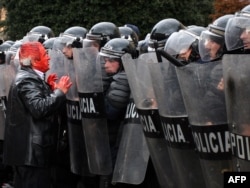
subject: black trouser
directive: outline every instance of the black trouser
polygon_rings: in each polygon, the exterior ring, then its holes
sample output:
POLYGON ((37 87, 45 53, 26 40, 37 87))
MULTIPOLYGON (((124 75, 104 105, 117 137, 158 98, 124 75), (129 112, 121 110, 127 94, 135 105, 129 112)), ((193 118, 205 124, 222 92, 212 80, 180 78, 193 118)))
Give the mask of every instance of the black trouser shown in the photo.
POLYGON ((27 166, 15 166, 14 171, 14 187, 17 188, 50 188, 51 184, 50 180, 51 170, 50 168, 42 168, 27 166))

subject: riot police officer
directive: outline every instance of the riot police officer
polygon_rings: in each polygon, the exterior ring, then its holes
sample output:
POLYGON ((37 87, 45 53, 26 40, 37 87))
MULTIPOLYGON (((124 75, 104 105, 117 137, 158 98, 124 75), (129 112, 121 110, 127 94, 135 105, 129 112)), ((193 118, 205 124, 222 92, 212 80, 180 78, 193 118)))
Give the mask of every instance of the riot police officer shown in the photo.
POLYGON ((188 29, 183 29, 178 32, 173 33, 168 39, 164 48, 165 51, 185 64, 185 65, 191 62, 202 62, 200 56, 198 46, 199 41, 199 37, 202 31, 206 30, 206 28, 201 26, 190 26, 186 28, 188 29))
POLYGON ((74 57, 73 54, 74 49, 78 48, 82 48, 82 41, 85 37, 88 30, 86 28, 79 26, 74 26, 65 30, 58 38, 58 39, 63 46, 59 50, 57 44, 58 40, 53 43, 56 45, 55 49, 53 45, 51 53, 53 53, 52 56, 53 62, 51 62, 51 66, 52 66, 61 62, 56 62, 58 58, 62 61, 60 65, 62 67, 54 66, 54 72, 62 70, 68 73, 73 83, 72 87, 69 92, 66 96, 66 103, 64 107, 61 111, 60 121, 61 125, 59 134, 58 157, 58 164, 55 169, 54 173, 55 179, 55 187, 75 187, 82 183, 86 187, 94 187, 97 183, 94 175, 90 174, 87 164, 86 166, 87 160, 86 153, 81 117, 76 115, 75 112, 79 110, 79 100, 78 93, 76 88, 75 69, 73 62, 74 57))
POLYGON ((148 43, 149 47, 148 49, 149 51, 153 51, 156 49, 163 49, 168 38, 172 33, 180 30, 181 29, 185 29, 185 27, 181 22, 176 19, 172 18, 167 18, 162 20, 161 20, 155 24, 150 33, 150 38, 148 43))
POLYGON ((98 50, 98 51, 110 40, 114 38, 120 38, 120 32, 118 28, 114 23, 110 22, 100 22, 95 24, 94 24, 86 35, 86 39, 83 42, 83 46, 93 46, 97 48, 98 50))
POLYGON ((249 53, 250 46, 249 45, 249 37, 250 15, 250 5, 249 5, 245 7, 240 11, 235 13, 235 16, 229 20, 225 29, 225 44, 227 48, 230 53, 238 54, 245 53, 249 53))
POLYGON ((249 71, 250 36, 249 32, 250 24, 250 5, 248 5, 238 12, 236 12, 234 17, 230 18, 227 24, 225 31, 225 44, 230 53, 223 55, 223 87, 225 94, 228 118, 228 125, 231 137, 232 154, 233 162, 233 171, 249 171, 250 167, 249 158, 244 154, 248 152, 244 149, 249 147, 249 143, 244 141, 241 145, 237 140, 248 140, 250 134, 249 121, 249 102, 248 97, 250 93, 250 89, 248 85, 250 69, 249 71))
POLYGON ((67 29, 62 33, 61 33, 59 37, 63 40, 61 42, 65 44, 65 45, 62 51, 65 56, 70 59, 73 59, 73 53, 72 49, 75 48, 82 48, 82 42, 84 38, 85 38, 88 31, 86 28, 79 26, 74 26, 67 29))
POLYGON ((222 72, 222 58, 226 51, 224 39, 224 33, 228 20, 235 15, 225 15, 215 20, 215 21, 207 27, 209 28, 201 32, 199 43, 199 51, 201 58, 205 63, 190 63, 180 69, 177 69, 177 73, 190 124, 195 145, 198 152, 203 171, 204 180, 207 187, 217 187, 219 188, 223 186, 223 174, 222 172, 231 170, 232 166, 230 147, 230 139, 223 139, 221 147, 217 144, 219 150, 214 150, 210 147, 212 143, 208 142, 201 147, 201 143, 208 135, 216 135, 214 140, 219 140, 221 136, 226 138, 228 134, 227 116, 224 92, 219 84, 223 77, 222 72))
MULTIPOLYGON (((135 46, 130 43, 127 39, 118 38, 116 39, 112 39, 105 44, 101 49, 100 54, 104 61, 104 69, 108 76, 112 78, 111 84, 107 87, 105 94, 105 108, 107 119, 108 130, 110 147, 111 148, 112 166, 114 166, 118 149, 119 141, 119 132, 121 124, 124 120, 126 108, 129 101, 130 94, 130 90, 128 82, 126 76, 126 74, 123 67, 121 58, 123 54, 128 53, 134 58, 136 58, 137 54, 135 46)), ((101 176, 100 183, 100 187, 106 188, 111 186, 111 176, 101 176)))
POLYGON ((12 78, 8 68, 9 68, 8 64, 6 62, 6 54, 12 44, 5 42, 0 45, 0 75, 0 103, 0 185, 5 184, 11 184, 13 179, 13 171, 11 167, 9 166, 3 165, 3 152, 4 134, 5 124, 6 112, 7 98, 8 92, 12 78))

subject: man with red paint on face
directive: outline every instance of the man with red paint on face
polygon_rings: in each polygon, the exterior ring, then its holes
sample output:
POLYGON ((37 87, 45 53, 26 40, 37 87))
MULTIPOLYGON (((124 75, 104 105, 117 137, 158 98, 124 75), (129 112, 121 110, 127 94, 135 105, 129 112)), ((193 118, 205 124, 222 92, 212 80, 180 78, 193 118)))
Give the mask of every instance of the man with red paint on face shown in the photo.
POLYGON ((5 134, 4 151, 4 164, 12 165, 15 173, 14 184, 15 188, 50 188, 50 169, 56 146, 56 134, 57 130, 56 119, 56 113, 65 101, 65 95, 72 84, 68 76, 62 76, 60 80, 56 84, 56 75, 49 76, 49 83, 44 82, 44 74, 49 68, 49 57, 45 49, 41 43, 37 42, 29 42, 21 44, 19 55, 20 63, 20 67, 10 89, 9 93, 7 106, 5 134))

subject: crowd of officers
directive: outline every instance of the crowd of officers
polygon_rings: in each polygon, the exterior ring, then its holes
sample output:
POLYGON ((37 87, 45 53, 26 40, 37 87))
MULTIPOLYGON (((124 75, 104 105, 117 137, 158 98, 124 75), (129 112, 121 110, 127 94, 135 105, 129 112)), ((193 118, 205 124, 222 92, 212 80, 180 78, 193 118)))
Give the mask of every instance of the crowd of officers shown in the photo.
POLYGON ((247 76, 239 71, 237 77, 231 72, 234 62, 247 61, 250 44, 250 4, 234 14, 221 16, 206 27, 194 25, 186 26, 174 18, 167 18, 159 21, 142 41, 138 26, 128 24, 119 27, 110 22, 100 22, 87 29, 78 25, 69 28, 56 37, 51 28, 44 26, 36 26, 19 41, 5 41, 0 45, 1 87, 0 142, 1 158, 0 181, 2 187, 29 188, 41 187, 66 188, 94 188, 127 187, 198 188, 202 187, 223 188, 223 174, 228 171, 249 171, 249 136, 247 126, 247 98, 246 85, 236 85, 248 83, 247 76), (38 60, 26 59, 36 55, 32 50, 35 45, 39 49, 38 60), (42 89, 43 95, 35 91, 38 84, 42 89), (242 92, 237 92, 240 87, 242 92), (47 55, 41 54, 46 51, 47 55))

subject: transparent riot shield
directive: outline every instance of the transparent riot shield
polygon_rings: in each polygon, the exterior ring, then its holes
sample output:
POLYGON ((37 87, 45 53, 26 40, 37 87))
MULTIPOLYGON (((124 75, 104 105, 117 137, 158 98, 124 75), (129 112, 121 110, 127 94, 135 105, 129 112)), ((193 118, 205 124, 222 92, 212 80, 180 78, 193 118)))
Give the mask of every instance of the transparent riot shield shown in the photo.
POLYGON ((52 73, 56 73, 59 80, 63 75, 65 75, 68 73, 66 72, 65 71, 65 58, 63 52, 59 50, 56 50, 52 49, 54 50, 49 50, 48 52, 50 59, 49 64, 50 68, 46 73, 46 80, 48 76, 52 73))
POLYGON ((191 130, 187 116, 186 110, 184 105, 182 96, 176 73, 175 66, 164 59, 162 63, 155 62, 148 64, 152 79, 152 81, 161 119, 164 135, 168 143, 169 147, 169 153, 172 164, 177 174, 177 180, 178 188, 194 188, 205 187, 205 182, 202 173, 201 165, 200 165, 198 153, 194 149, 194 143, 191 130))
POLYGON ((27 35, 23 37, 22 41, 24 42, 22 43, 29 42, 39 41, 39 39, 41 36, 41 34, 37 33, 33 33, 29 32, 28 34, 27 32, 27 35))
POLYGON ((176 187, 176 175, 173 168, 171 163, 168 149, 167 142, 164 138, 164 134, 161 125, 160 118, 158 110, 158 106, 155 99, 155 95, 153 89, 151 78, 148 68, 147 63, 155 59, 155 53, 148 53, 146 54, 142 54, 137 60, 133 60, 129 54, 125 54, 122 58, 123 63, 127 76, 131 90, 140 119, 143 129, 148 147, 160 186, 163 187, 176 187))
POLYGON ((233 171, 250 171, 250 150, 249 152, 250 144, 250 115, 249 117, 250 109, 250 102, 249 98, 250 92, 250 88, 249 83, 250 77, 249 54, 241 54, 243 55, 235 54, 230 55, 225 55, 223 58, 223 70, 225 93, 226 97, 227 111, 229 127, 231 141, 233 160, 233 171))
POLYGON ((62 69, 58 67, 56 68, 57 72, 60 78, 60 74, 69 75, 72 82, 73 83, 71 87, 66 95, 66 101, 67 123, 68 137, 70 157, 70 168, 73 173, 78 175, 85 176, 90 175, 87 159, 86 149, 84 139, 85 141, 82 126, 82 119, 80 111, 79 99, 76 85, 75 70, 73 62, 73 60, 67 59, 62 53, 58 53, 64 57, 60 58, 55 58, 55 60, 63 60, 63 61, 59 63, 64 65, 62 69))
POLYGON ((140 122, 139 116, 136 109, 134 101, 131 95, 129 104, 127 106, 124 125, 123 126, 122 135, 117 156, 113 174, 112 183, 120 183, 133 184, 137 185, 142 183, 145 177, 149 158, 149 153, 142 126, 140 122))
POLYGON ((77 86, 80 102, 80 108, 82 116, 82 123, 84 134, 90 172, 94 174, 105 175, 111 174, 112 170, 112 164, 108 133, 107 122, 105 115, 104 98, 102 82, 101 65, 97 60, 97 56, 98 52, 96 48, 83 48, 81 49, 74 49, 73 53, 74 55, 74 62, 76 73, 76 78, 77 86))
POLYGON ((4 134, 5 120, 6 104, 7 95, 8 91, 8 87, 6 75, 6 66, 7 65, 4 64, 0 65, 0 140, 3 140, 4 138, 4 134))
POLYGON ((195 63, 191 63, 183 67, 176 68, 177 75, 189 120, 191 127, 196 149, 199 154, 201 164, 204 178, 205 178, 206 187, 211 188, 219 188, 223 187, 223 172, 232 170, 231 150, 226 111, 225 98, 223 88, 221 88, 222 74, 222 61, 215 61, 209 63, 201 64, 195 63))

